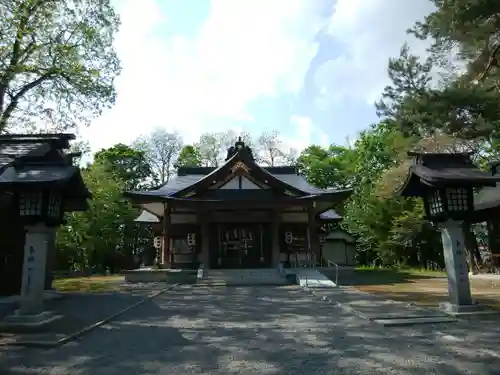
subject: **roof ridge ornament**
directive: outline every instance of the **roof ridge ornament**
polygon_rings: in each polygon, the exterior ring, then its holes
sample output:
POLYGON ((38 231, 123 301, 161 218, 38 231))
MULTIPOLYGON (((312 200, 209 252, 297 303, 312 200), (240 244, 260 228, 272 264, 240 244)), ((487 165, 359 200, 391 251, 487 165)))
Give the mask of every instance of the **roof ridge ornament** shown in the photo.
POLYGON ((246 154, 251 160, 255 160, 254 159, 252 150, 248 145, 247 146, 240 135, 237 140, 234 145, 235 146, 231 146, 228 148, 227 155, 225 161, 227 161, 237 154, 246 154))

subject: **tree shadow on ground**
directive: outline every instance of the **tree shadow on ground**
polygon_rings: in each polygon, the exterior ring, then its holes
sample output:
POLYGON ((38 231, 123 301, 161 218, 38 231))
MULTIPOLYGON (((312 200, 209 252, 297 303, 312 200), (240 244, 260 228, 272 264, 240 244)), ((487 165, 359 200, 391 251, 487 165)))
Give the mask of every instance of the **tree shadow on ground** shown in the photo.
POLYGON ((0 363, 0 373, 14 375, 34 373, 111 375, 116 374, 225 374, 229 373, 286 375, 303 374, 376 373, 413 374, 463 374, 467 373, 492 374, 500 369, 500 360, 489 352, 497 347, 497 335, 486 336, 478 333, 472 340, 451 341, 445 337, 449 329, 456 335, 464 335, 471 327, 450 325, 435 327, 429 326, 417 328, 388 329, 356 317, 295 287, 179 287, 158 297, 74 342, 57 349, 45 350, 28 349, 10 352, 0 363))
MULTIPOLYGON (((76 332, 89 325, 102 320, 144 299, 156 291, 166 288, 165 284, 147 286, 149 285, 125 286, 121 291, 84 293, 76 292, 66 293, 59 298, 44 301, 44 309, 48 311, 52 311, 57 314, 63 315, 63 319, 48 327, 49 333, 56 333, 70 334, 76 332)), ((4 309, 0 315, 0 320, 4 318, 15 311, 17 304, 11 304, 8 309, 4 309)))

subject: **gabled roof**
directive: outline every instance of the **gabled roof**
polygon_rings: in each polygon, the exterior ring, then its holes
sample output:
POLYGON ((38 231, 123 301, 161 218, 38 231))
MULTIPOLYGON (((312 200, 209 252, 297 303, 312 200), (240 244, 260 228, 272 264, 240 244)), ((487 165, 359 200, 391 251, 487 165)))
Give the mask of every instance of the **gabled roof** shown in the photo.
MULTIPOLYGON (((216 183, 221 181, 231 173, 231 168, 237 167, 239 163, 248 168, 250 176, 274 189, 281 191, 287 191, 292 195, 297 197, 309 199, 321 196, 346 195, 350 194, 351 190, 320 189, 309 184, 305 178, 297 173, 297 168, 292 166, 276 167, 263 167, 258 165, 253 158, 247 147, 241 142, 242 148, 233 148, 233 153, 229 152, 226 162, 221 166, 217 168, 197 167, 192 167, 180 168, 177 175, 172 178, 169 182, 155 190, 147 191, 137 191, 127 192, 126 196, 133 199, 145 198, 174 199, 185 198, 187 195, 195 197, 199 192, 207 190, 216 183)), ((214 196, 209 198, 214 201, 214 196)))
POLYGON ((145 210, 144 209, 141 213, 134 221, 140 223, 159 223, 160 221, 160 219, 155 215, 145 210))

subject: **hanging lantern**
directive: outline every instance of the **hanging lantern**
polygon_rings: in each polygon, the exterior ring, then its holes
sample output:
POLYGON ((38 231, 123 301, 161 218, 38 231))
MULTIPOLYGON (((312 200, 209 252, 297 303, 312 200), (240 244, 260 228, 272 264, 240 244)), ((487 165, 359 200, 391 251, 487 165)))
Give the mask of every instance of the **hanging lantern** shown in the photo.
POLYGON ((195 246, 196 244, 196 234, 194 233, 188 233, 187 238, 187 239, 188 246, 195 246))
POLYGON ((319 239, 320 245, 324 245, 326 238, 325 234, 320 234, 319 239))
POLYGON ((161 249, 162 248, 163 240, 162 242, 162 238, 161 236, 158 236, 154 237, 154 239, 153 243, 155 248, 157 249, 161 249))

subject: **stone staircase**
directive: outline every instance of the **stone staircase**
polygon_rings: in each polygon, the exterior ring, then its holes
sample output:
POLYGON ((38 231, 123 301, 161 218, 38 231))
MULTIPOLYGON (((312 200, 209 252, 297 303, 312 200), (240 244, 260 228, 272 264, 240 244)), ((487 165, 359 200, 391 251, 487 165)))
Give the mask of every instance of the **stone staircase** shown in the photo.
POLYGON ((282 272, 274 268, 264 268, 262 269, 201 269, 198 271, 197 284, 202 285, 224 286, 259 285, 286 285, 290 283, 282 272))
POLYGON ((333 288, 337 286, 337 285, 322 273, 314 268, 303 268, 296 270, 296 276, 297 284, 304 288, 333 288))

